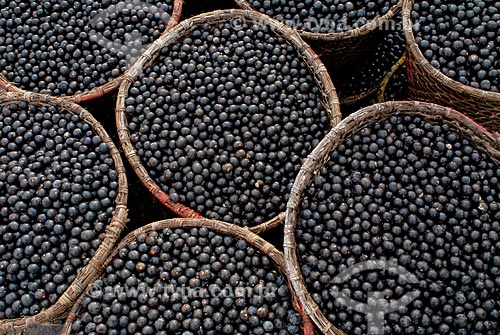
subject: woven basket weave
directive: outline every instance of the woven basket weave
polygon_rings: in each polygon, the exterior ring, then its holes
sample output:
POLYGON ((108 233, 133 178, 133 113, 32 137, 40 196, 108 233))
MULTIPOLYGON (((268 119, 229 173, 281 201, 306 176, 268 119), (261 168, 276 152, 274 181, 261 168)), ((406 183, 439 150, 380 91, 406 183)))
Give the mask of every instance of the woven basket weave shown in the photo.
MULTIPOLYGON (((285 38, 299 53, 311 70, 314 75, 315 82, 322 95, 322 104, 329 114, 332 127, 337 124, 341 118, 337 94, 326 69, 312 49, 301 39, 297 32, 277 21, 254 11, 232 10, 222 10, 199 15, 183 22, 168 31, 148 49, 132 68, 127 73, 125 79, 121 85, 119 90, 116 108, 116 120, 118 133, 122 147, 132 167, 146 187, 168 208, 183 217, 202 218, 200 214, 179 203, 173 202, 169 196, 156 184, 148 174, 131 142, 125 110, 125 103, 130 86, 134 83, 145 67, 149 66, 158 56, 161 50, 180 39, 195 28, 207 23, 227 22, 236 18, 268 26, 274 33, 285 38)), ((269 229, 283 222, 284 215, 281 214, 269 221, 252 228, 252 231, 258 233, 269 229)))
POLYGON ((500 131, 500 93, 490 92, 470 87, 463 84, 448 77, 429 63, 427 59, 423 56, 415 39, 412 28, 411 13, 413 9, 414 0, 405 0, 403 3, 403 27, 407 43, 408 57, 408 77, 410 92, 410 96, 415 99, 436 103, 453 108, 465 114, 486 127, 493 131, 500 131))
MULTIPOLYGON (((71 101, 77 103, 83 103, 91 101, 97 99, 110 93, 116 90, 119 86, 125 75, 122 74, 103 85, 82 93, 71 96, 66 97, 71 101)), ((179 21, 181 17, 184 0, 174 0, 173 9, 168 22, 165 28, 169 28, 175 26, 179 21)), ((2 74, 0 72, 0 88, 3 89, 14 92, 22 92, 23 90, 14 84, 9 82, 7 78, 2 74)))
POLYGON ((412 101, 403 102, 388 102, 371 106, 363 109, 345 119, 327 135, 321 143, 317 146, 304 163, 295 181, 287 207, 285 223, 284 253, 286 262, 286 268, 289 274, 291 282, 297 296, 303 305, 305 313, 312 319, 323 334, 345 335, 344 333, 331 324, 309 294, 300 269, 300 262, 297 253, 297 242, 295 236, 295 230, 298 224, 302 199, 313 181, 314 176, 318 174, 330 157, 330 153, 340 144, 355 134, 359 134, 359 130, 378 122, 382 122, 391 116, 401 113, 421 116, 424 119, 435 122, 452 124, 459 129, 462 134, 478 146, 484 148, 497 163, 500 156, 500 137, 492 134, 462 114, 448 108, 429 103, 412 101))
MULTIPOLYGON (((103 268, 110 264, 121 249, 125 248, 131 243, 137 240, 138 236, 150 233, 156 231, 160 231, 168 228, 172 229, 181 228, 199 228, 203 227, 218 233, 247 241, 251 245, 273 260, 278 269, 286 275, 285 266, 285 260, 282 253, 271 244, 247 229, 223 222, 204 219, 180 218, 160 221, 152 223, 137 229, 126 236, 116 247, 103 265, 103 268)), ((304 314, 300 303, 293 294, 293 290, 289 289, 292 296, 292 303, 295 310, 302 316, 302 325, 303 335, 314 335, 314 326, 308 317, 304 314)), ((85 294, 83 294, 73 308, 67 319, 63 330, 60 335, 69 335, 71 331, 71 327, 78 316, 80 307, 85 294)), ((289 281, 287 286, 291 287, 289 281)))
POLYGON ((33 93, 26 93, 8 92, 0 95, 0 106, 4 106, 14 102, 25 102, 31 105, 40 106, 55 106, 62 111, 66 111, 72 114, 79 116, 81 120, 91 126, 95 134, 99 136, 108 146, 115 165, 114 167, 118 174, 118 187, 114 213, 110 223, 106 228, 104 237, 94 255, 86 266, 78 270, 76 278, 53 306, 33 316, 11 319, 0 320, 0 333, 6 332, 19 331, 38 325, 49 323, 63 318, 90 282, 98 276, 105 260, 118 240, 127 220, 127 206, 128 189, 125 169, 118 150, 99 122, 83 108, 63 98, 59 98, 33 93))
MULTIPOLYGON (((387 23, 391 21, 397 13, 401 11, 402 0, 395 5, 385 14, 374 19, 361 27, 343 32, 335 33, 316 33, 305 31, 299 31, 300 36, 305 40, 320 57, 329 70, 340 76, 347 71, 349 67, 354 66, 367 59, 374 48, 381 39, 381 33, 387 23)), ((234 0, 241 8, 249 10, 254 10, 247 0, 234 0)))

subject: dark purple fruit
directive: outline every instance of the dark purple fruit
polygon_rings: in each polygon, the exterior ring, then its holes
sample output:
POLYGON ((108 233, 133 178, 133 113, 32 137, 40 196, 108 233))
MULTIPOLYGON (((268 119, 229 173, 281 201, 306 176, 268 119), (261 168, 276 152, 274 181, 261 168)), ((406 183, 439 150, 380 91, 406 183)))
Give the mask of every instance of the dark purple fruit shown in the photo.
POLYGON ((256 28, 243 21, 240 27, 228 22, 220 24, 206 24, 202 27, 193 29, 189 35, 163 49, 156 64, 144 70, 136 82, 132 84, 125 102, 125 110, 131 142, 151 177, 174 202, 179 202, 208 218, 222 220, 244 226, 259 224, 274 217, 284 210, 287 196, 301 162, 326 133, 330 127, 329 115, 321 104, 322 94, 306 64, 296 50, 281 37, 271 32, 267 26, 256 28))
POLYGON ((13 102, 1 107, 0 120, 0 285, 0 320, 34 315, 54 304, 76 277, 77 271, 87 264, 96 251, 104 237, 105 227, 110 223, 118 188, 118 178, 109 148, 93 130, 77 116, 53 107, 38 107, 21 102, 13 102))
POLYGON ((338 33, 361 27, 377 17, 386 14, 392 6, 399 2, 395 0, 360 1, 330 0, 323 1, 315 0, 288 1, 284 0, 248 0, 248 3, 256 10, 272 17, 298 30, 316 33, 338 33))
POLYGON ((81 93, 103 85, 124 73, 151 43, 164 31, 173 7, 173 0, 163 1, 140 1, 136 2, 112 0, 106 1, 84 1, 66 0, 58 2, 43 1, 1 0, 0 8, 0 69, 6 78, 20 88, 30 91, 65 96, 81 93))
POLYGON ((423 55, 432 65, 450 78, 469 86, 492 92, 499 92, 499 77, 500 65, 498 58, 500 51, 500 38, 498 30, 500 26, 500 1, 476 1, 461 1, 443 2, 415 1, 411 17, 413 21, 413 33, 423 55))
POLYGON ((72 334, 86 334, 90 331, 101 329, 118 334, 212 334, 299 334, 300 316, 293 308, 285 277, 278 271, 270 259, 244 240, 221 235, 204 228, 166 230, 140 235, 126 247, 121 248, 113 261, 106 267, 103 277, 92 284, 93 290, 83 300, 80 316, 72 326, 72 334), (136 265, 130 271, 124 264, 136 265))
POLYGON ((499 321, 500 257, 497 252, 500 245, 500 187, 498 182, 500 168, 480 144, 473 142, 455 126, 401 113, 361 128, 339 144, 329 155, 329 159, 306 192, 295 234, 302 273, 311 296, 331 323, 349 334, 366 334, 370 319, 369 314, 354 310, 353 303, 346 304, 337 299, 339 291, 366 307, 369 298, 384 299, 389 303, 408 298, 405 302, 399 301, 399 309, 384 313, 384 332, 392 334, 498 334, 500 328, 499 321), (353 272, 346 278, 339 276, 343 271, 358 271, 361 264, 360 273, 353 272), (395 272, 388 269, 395 266, 401 266, 395 272), (374 260, 385 263, 374 267, 374 260))

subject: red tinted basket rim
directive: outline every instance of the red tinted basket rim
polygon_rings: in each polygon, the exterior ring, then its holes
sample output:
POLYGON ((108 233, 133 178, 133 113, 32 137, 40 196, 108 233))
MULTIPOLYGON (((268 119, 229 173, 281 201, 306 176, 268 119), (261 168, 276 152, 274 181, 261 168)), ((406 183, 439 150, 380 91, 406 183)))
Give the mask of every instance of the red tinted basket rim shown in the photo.
MULTIPOLYGON (((59 96, 69 100, 75 103, 84 103, 92 101, 102 97, 116 90, 120 85, 125 76, 123 73, 121 75, 100 86, 78 94, 67 96, 59 96)), ((184 0, 174 0, 172 13, 166 26, 167 29, 176 25, 177 25, 181 17, 184 0)), ((16 86, 15 84, 8 81, 4 75, 0 73, 0 88, 12 92, 23 92, 25 90, 16 86)))

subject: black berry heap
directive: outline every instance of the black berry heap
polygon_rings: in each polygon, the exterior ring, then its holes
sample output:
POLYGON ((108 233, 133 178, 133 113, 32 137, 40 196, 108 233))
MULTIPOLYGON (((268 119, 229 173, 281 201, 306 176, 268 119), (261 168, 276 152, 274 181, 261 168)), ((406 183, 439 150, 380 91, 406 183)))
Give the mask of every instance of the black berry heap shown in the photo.
POLYGON ((275 267, 269 258, 243 240, 221 235, 204 228, 186 229, 166 230, 139 235, 137 240, 122 248, 107 267, 101 280, 94 281, 90 295, 84 298, 79 318, 72 326, 72 334, 141 334, 145 335, 164 334, 299 334, 300 315, 293 310, 289 291, 284 277, 275 267))
POLYGON ((248 0, 249 4, 255 9, 276 19, 298 30, 316 33, 338 33, 361 27, 378 16, 386 14, 392 6, 399 2, 396 0, 383 0, 369 1, 363 0, 357 1, 335 0, 328 0, 324 1, 316 0, 296 0, 292 1, 282 0, 248 0))
POLYGON ((407 69, 405 64, 402 64, 392 75, 388 82, 386 88, 385 86, 384 99, 386 101, 400 101, 408 99, 409 95, 408 88, 408 84, 407 69))
POLYGON ((246 24, 235 29, 228 23, 213 25, 205 25, 200 29, 194 29, 190 36, 163 49, 159 62, 146 70, 132 86, 125 103, 132 143, 153 180, 176 202, 180 202, 208 218, 218 219, 244 226, 257 224, 270 219, 285 209, 286 197, 302 160, 328 131, 330 123, 328 115, 320 103, 321 93, 307 67, 293 47, 264 27, 252 29, 246 24))
POLYGON ((111 0, 102 2, 93 0, 81 1, 69 0, 53 2, 38 0, 34 1, 16 0, 11 1, 0 0, 0 68, 4 76, 19 87, 31 91, 66 96, 84 92, 100 86, 122 74, 144 50, 146 45, 155 40, 165 28, 168 16, 172 11, 173 0, 140 2, 111 0))
POLYGON ((447 76, 464 84, 472 87, 494 92, 499 92, 500 65, 498 58, 500 51, 500 1, 477 1, 453 1, 449 2, 439 1, 415 1, 412 14, 414 36, 422 53, 429 62, 447 76))
POLYGON ((106 145, 93 131, 76 116, 66 112, 61 113, 54 107, 37 107, 23 103, 13 103, 1 109, 0 120, 0 320, 36 314, 54 304, 75 278, 77 271, 87 264, 99 246, 106 226, 111 219, 117 188, 117 173, 112 169, 113 161, 106 145))
POLYGON ((500 260, 499 251, 500 215, 500 169, 485 152, 463 137, 457 129, 443 124, 432 124, 417 116, 393 116, 386 120, 363 129, 339 145, 330 155, 330 161, 315 179, 301 210, 299 223, 296 235, 301 262, 301 269, 309 291, 330 322, 350 334, 367 334, 367 319, 365 314, 355 312, 334 298, 336 292, 342 292, 350 298, 366 306, 368 296, 374 292, 382 292, 382 297, 390 303, 418 290, 418 296, 405 303, 403 308, 385 315, 385 334, 498 334, 500 330, 498 322, 500 315, 500 260), (367 260, 382 260, 401 266, 409 272, 405 279, 382 266, 370 271, 365 263, 364 271, 345 280, 335 280, 346 269, 360 269, 355 266, 367 260))
POLYGON ((403 55, 405 51, 405 43, 404 36, 400 30, 394 30, 384 34, 383 39, 370 56, 368 62, 362 64, 356 71, 346 78, 341 78, 335 86, 341 99, 342 99, 366 93, 372 89, 377 88, 387 73, 391 68, 403 55))

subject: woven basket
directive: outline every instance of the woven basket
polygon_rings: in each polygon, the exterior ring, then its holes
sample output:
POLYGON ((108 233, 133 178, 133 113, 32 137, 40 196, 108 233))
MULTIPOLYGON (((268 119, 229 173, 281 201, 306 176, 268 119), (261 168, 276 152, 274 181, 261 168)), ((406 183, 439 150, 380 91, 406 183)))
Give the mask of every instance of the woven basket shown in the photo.
POLYGON ((429 63, 427 59, 423 56, 415 39, 412 28, 411 13, 413 9, 414 0, 405 0, 403 3, 403 25, 407 43, 408 57, 408 76, 410 96, 415 99, 432 102, 453 108, 465 114, 494 132, 500 130, 500 93, 490 92, 470 87, 463 84, 448 77, 429 63))
MULTIPOLYGON (((77 103, 83 103, 91 101, 97 99, 110 93, 116 90, 119 86, 125 75, 122 74, 103 85, 82 93, 66 97, 71 101, 77 103)), ((166 26, 166 29, 176 25, 179 21, 181 17, 184 0, 174 0, 173 9, 172 13, 166 26)), ((5 76, 0 73, 0 88, 10 91, 16 92, 23 91, 22 89, 9 82, 5 76)))
POLYGON ((401 113, 421 116, 422 118, 432 122, 453 124, 456 128, 460 129, 461 134, 489 153, 494 161, 498 162, 500 155, 500 137, 492 134, 462 114, 448 108, 429 103, 412 101, 404 101, 402 102, 388 102, 371 106, 363 109, 345 119, 327 135, 321 143, 317 146, 304 163, 295 181, 287 207, 285 223, 284 253, 290 280, 297 296, 303 305, 305 313, 312 319, 323 334, 332 334, 339 335, 344 333, 333 325, 325 316, 318 305, 314 301, 309 293, 300 269, 300 262, 297 254, 295 232, 298 222, 301 209, 301 204, 304 194, 312 184, 314 176, 322 170, 329 159, 331 151, 347 139, 358 133, 362 129, 378 122, 382 122, 393 115, 397 115, 401 113))
MULTIPOLYGON (((285 260, 282 253, 271 244, 247 229, 223 222, 204 219, 180 218, 178 219, 172 219, 155 222, 142 227, 128 234, 116 247, 103 265, 103 268, 110 264, 121 249, 126 247, 131 243, 137 240, 138 236, 150 233, 156 231, 160 231, 168 228, 172 229, 183 228, 207 228, 212 231, 225 235, 244 240, 274 261, 275 265, 282 273, 286 273, 285 268, 285 260)), ((302 316, 302 326, 303 334, 314 334, 314 326, 308 317, 304 314, 300 303, 293 294, 291 289, 289 290, 292 295, 292 303, 295 310, 302 316)), ((80 307, 85 294, 82 295, 74 306, 66 321, 64 328, 60 335, 69 335, 71 331, 71 326, 78 317, 80 307)), ((291 283, 288 283, 289 288, 291 283)))
POLYGON ((53 306, 33 316, 11 319, 0 320, 0 333, 25 330, 30 327, 41 325, 62 319, 90 282, 96 278, 102 269, 102 265, 120 236, 121 232, 125 226, 127 217, 127 206, 128 189, 125 169, 118 150, 99 122, 81 107, 62 98, 58 98, 32 93, 25 93, 9 92, 0 95, 0 105, 4 106, 14 102, 25 102, 37 106, 55 106, 72 114, 79 116, 81 120, 91 126, 93 130, 108 146, 118 174, 118 187, 114 213, 110 223, 106 228, 104 237, 94 255, 85 267, 78 269, 76 278, 53 306))
MULTIPOLYGON (((332 127, 341 120, 335 89, 328 74, 326 69, 312 49, 305 44, 296 31, 266 16, 253 11, 233 10, 222 10, 199 15, 183 22, 168 31, 150 47, 128 72, 119 90, 116 108, 116 120, 118 133, 122 147, 132 167, 147 188, 168 208, 183 217, 200 218, 200 214, 181 204, 173 201, 152 179, 142 164, 135 149, 130 140, 130 134, 128 128, 128 123, 125 111, 125 103, 130 86, 134 83, 145 67, 149 66, 156 58, 162 49, 179 40, 195 28, 207 23, 226 22, 235 18, 266 25, 276 34, 283 37, 297 50, 309 67, 314 75, 315 82, 319 88, 322 95, 322 104, 329 114, 332 127)), ((274 227, 283 221, 283 215, 279 215, 269 221, 250 229, 258 233, 274 227)))
MULTIPOLYGON (((361 27, 343 32, 335 33, 314 33, 306 31, 299 31, 300 36, 305 40, 320 57, 329 70, 334 72, 336 76, 342 76, 343 73, 348 73, 350 67, 356 66, 367 59, 375 46, 380 42, 385 25, 393 19, 397 13, 401 11, 402 0, 395 5, 385 14, 374 19, 361 27)), ((254 10, 247 0, 235 0, 238 5, 243 9, 254 10)))

